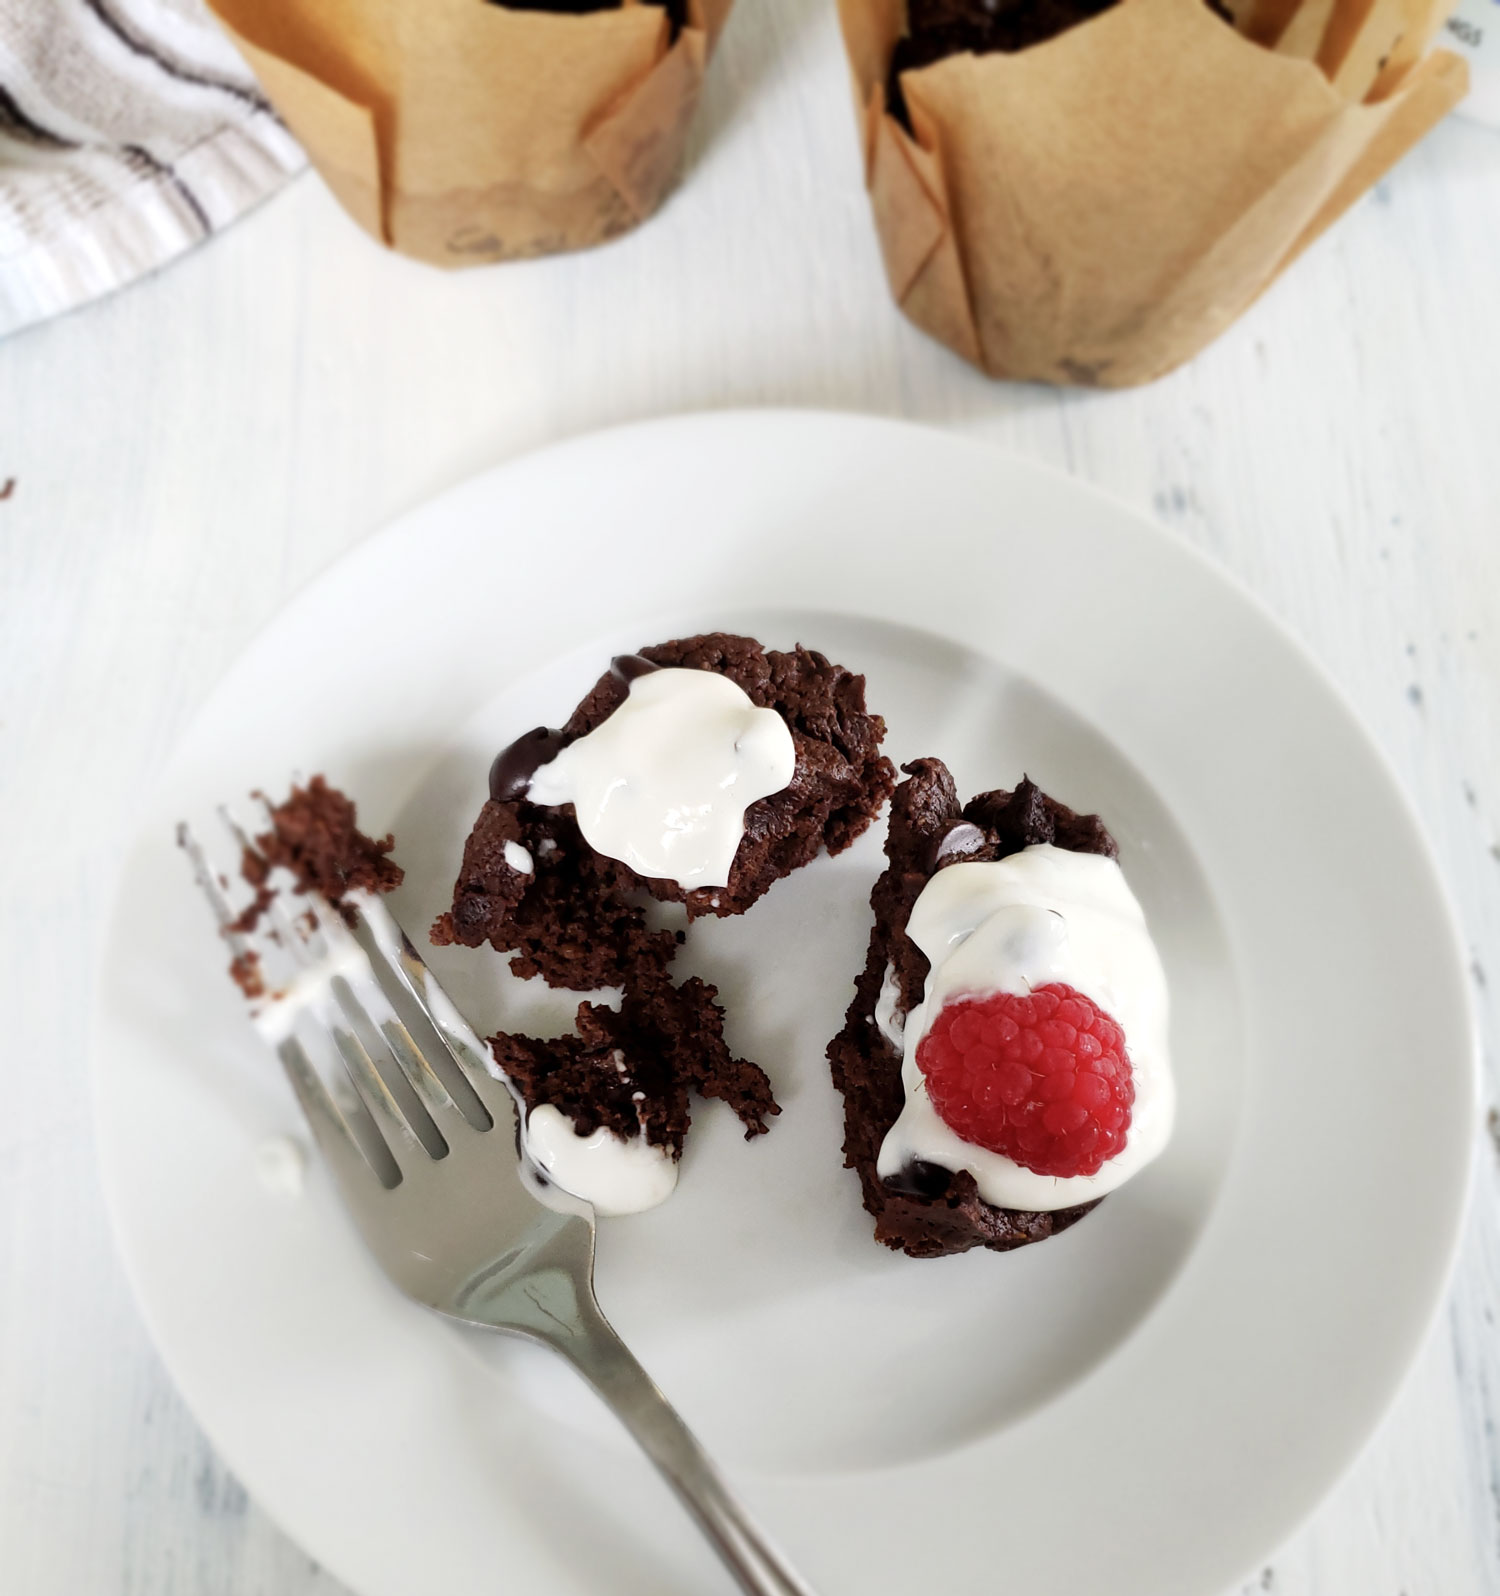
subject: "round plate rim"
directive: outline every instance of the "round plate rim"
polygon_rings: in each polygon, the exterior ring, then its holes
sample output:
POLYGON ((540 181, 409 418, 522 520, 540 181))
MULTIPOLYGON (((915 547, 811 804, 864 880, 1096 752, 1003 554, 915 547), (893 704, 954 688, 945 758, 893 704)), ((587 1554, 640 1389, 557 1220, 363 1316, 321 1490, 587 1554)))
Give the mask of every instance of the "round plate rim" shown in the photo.
MULTIPOLYGON (((1099 522, 1130 523, 1176 562, 1184 562, 1245 610, 1306 677, 1312 678, 1378 773, 1402 823, 1402 838, 1436 915, 1433 928, 1454 971, 1462 972, 1462 942, 1436 860, 1413 806, 1384 751, 1362 727, 1346 696, 1308 649, 1265 605, 1229 572, 1128 505, 1049 466, 1004 453, 984 443, 908 423, 823 411, 750 410, 716 412, 638 422, 561 442, 495 466, 403 514, 329 564, 273 616, 204 699, 158 779, 158 794, 170 786, 181 753, 258 649, 292 615, 349 579, 347 574, 399 544, 425 516, 441 515, 511 478, 518 468, 534 470, 624 443, 634 448, 681 446, 715 434, 728 437, 823 428, 825 438, 842 429, 923 437, 925 446, 981 458, 996 476, 1041 481, 1092 509, 1099 522)), ((1448 1205, 1438 1248, 1429 1255, 1440 1264, 1420 1315, 1410 1320, 1381 1401, 1371 1407, 1358 1434, 1346 1437, 1339 1465, 1327 1470, 1294 1513, 1283 1513, 1274 1533, 1278 1541, 1309 1514, 1376 1427, 1434 1319, 1453 1266, 1474 1165, 1479 1103, 1477 1029, 1471 994, 1462 978, 1456 981, 1470 1088, 1461 1178, 1448 1184, 1461 1194, 1448 1205)), ((102 1025, 94 1026, 90 1047, 96 1121, 107 1206, 132 1287, 169 1370, 175 1367, 169 1335, 158 1321, 137 1265, 134 1236, 116 1177, 108 1098, 101 1085, 102 1025)), ((111 915, 95 992, 95 1014, 108 1011, 107 975, 121 927, 122 906, 117 903, 111 915)), ((241 1463, 220 1440, 213 1418, 201 1411, 189 1392, 196 1414, 238 1472, 241 1463)), ((243 1469, 254 1486, 255 1468, 243 1469)), ((299 1525, 292 1532, 309 1539, 299 1525)))

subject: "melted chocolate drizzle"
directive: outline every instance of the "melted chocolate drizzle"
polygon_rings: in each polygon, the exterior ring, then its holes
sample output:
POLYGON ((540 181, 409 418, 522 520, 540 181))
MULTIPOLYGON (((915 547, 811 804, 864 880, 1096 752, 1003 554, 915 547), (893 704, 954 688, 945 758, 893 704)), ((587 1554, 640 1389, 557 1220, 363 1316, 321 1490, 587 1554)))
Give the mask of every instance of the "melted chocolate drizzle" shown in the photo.
POLYGON ((493 801, 503 803, 525 798, 532 778, 538 769, 552 761, 565 747, 564 732, 541 725, 518 738, 496 756, 489 773, 490 796, 493 801))
POLYGON ((988 839, 980 827, 966 820, 958 819, 949 823, 945 830, 937 835, 930 844, 925 862, 928 875, 933 874, 943 864, 952 859, 978 853, 987 846, 988 839))
MULTIPOLYGON (((489 773, 490 798, 497 803, 510 802, 525 799, 531 781, 538 769, 554 760, 566 745, 565 733, 557 729, 540 726, 517 739, 496 756, 489 773)), ((611 675, 627 686, 637 678, 663 668, 638 654, 623 654, 613 657, 609 667, 611 675)))
POLYGON ((952 1183, 952 1172, 941 1166, 922 1160, 912 1160, 881 1182, 891 1190, 900 1194, 931 1199, 941 1197, 952 1183))
POLYGON ((639 677, 659 671, 662 667, 638 654, 621 654, 612 658, 609 669, 611 674, 619 681, 627 685, 639 677))

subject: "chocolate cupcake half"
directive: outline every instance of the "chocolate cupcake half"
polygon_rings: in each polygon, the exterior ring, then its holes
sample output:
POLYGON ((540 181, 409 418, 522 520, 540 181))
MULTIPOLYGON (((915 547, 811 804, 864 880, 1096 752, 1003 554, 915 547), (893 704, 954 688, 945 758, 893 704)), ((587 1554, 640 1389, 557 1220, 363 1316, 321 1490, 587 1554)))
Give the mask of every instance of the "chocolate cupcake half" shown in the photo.
POLYGON ((432 940, 509 952, 514 973, 580 992, 617 986, 621 1007, 581 1004, 575 1035, 549 1041, 502 1032, 490 1044, 527 1104, 527 1145, 538 1165, 606 1213, 648 1206, 669 1191, 689 1121, 689 1094, 725 1100, 754 1137, 778 1110, 765 1072, 728 1052, 715 988, 697 979, 675 984, 668 969, 684 934, 650 927, 647 897, 684 904, 689 917, 741 915, 780 879, 822 852, 839 853, 869 826, 894 788, 894 769, 879 751, 885 723, 866 709, 863 679, 808 648, 769 651, 754 639, 717 632, 652 646, 615 660, 560 729, 537 728, 500 753, 490 772, 490 793, 467 840, 451 908, 433 925, 432 940))
POLYGON ((827 1051, 845 1106, 845 1163, 857 1173, 878 1241, 916 1257, 933 1257, 981 1246, 1004 1252, 1065 1230, 1160 1152, 1171 1132, 1175 1098, 1166 1041, 1166 981, 1140 909, 1119 868, 1115 843, 1097 816, 1076 814, 1025 779, 1014 791, 988 791, 961 805, 948 768, 934 758, 910 763, 892 801, 886 868, 871 894, 875 918, 867 959, 843 1027, 827 1051))

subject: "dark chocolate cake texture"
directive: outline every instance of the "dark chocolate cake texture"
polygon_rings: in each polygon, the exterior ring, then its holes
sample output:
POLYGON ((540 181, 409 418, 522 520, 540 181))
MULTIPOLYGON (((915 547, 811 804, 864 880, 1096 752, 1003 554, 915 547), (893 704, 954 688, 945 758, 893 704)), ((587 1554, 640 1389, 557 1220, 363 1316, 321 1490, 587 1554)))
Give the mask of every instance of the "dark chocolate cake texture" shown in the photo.
POLYGON ((580 1137, 604 1128, 623 1138, 639 1135, 678 1158, 690 1119, 689 1094, 728 1102, 753 1138, 778 1111, 768 1078, 758 1066, 729 1053, 715 987, 698 979, 675 983, 668 970, 683 934, 648 927, 646 897, 683 904, 689 917, 741 915, 776 882, 826 850, 839 853, 872 823, 894 787, 894 770, 879 750, 885 723, 865 709, 863 679, 807 648, 771 652, 751 638, 712 633, 652 646, 614 661, 560 729, 537 728, 500 753, 490 772, 490 793, 467 840, 451 906, 431 930, 435 944, 484 945, 509 954, 513 972, 581 993, 614 986, 623 991, 619 1011, 586 1001, 579 1008, 575 1034, 550 1041, 502 1032, 489 1043, 531 1110, 546 1103, 568 1116, 580 1137), (647 877, 588 844, 572 804, 540 804, 527 796, 536 773, 609 720, 642 677, 663 669, 715 672, 734 684, 756 709, 773 711, 786 723, 794 756, 787 785, 749 804, 726 884, 688 888, 668 877, 647 877))
MULTIPOLYGON (((293 785, 288 798, 275 805, 262 793, 253 795, 263 803, 266 826, 243 851, 240 872, 253 891, 252 901, 227 929, 230 933, 253 931, 274 900, 270 876, 278 867, 291 873, 295 892, 320 894, 352 924, 353 917, 344 900, 351 891, 362 890, 382 895, 400 885, 405 872, 390 858, 395 838, 372 839, 357 828, 354 802, 318 774, 304 786, 293 785)), ((265 982, 257 954, 246 951, 232 961, 230 973, 248 1000, 265 996, 265 982)))

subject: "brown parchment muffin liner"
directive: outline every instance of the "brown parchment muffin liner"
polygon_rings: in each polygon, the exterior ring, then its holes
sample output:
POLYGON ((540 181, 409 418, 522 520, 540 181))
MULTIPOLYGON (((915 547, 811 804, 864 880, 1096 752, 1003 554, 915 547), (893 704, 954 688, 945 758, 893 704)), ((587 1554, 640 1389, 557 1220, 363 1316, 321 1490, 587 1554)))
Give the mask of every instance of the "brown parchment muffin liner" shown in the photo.
POLYGON ((900 76, 913 132, 888 112, 885 86, 895 45, 906 27, 905 0, 839 0, 874 216, 892 292, 909 319, 992 376, 1113 387, 1144 383, 1174 368, 1211 342, 1319 235, 1463 97, 1469 80, 1460 57, 1426 50, 1453 0, 1239 0, 1231 28, 1200 0, 1130 0, 1016 54, 956 54, 900 76))
POLYGON ((514 9, 472 0, 208 0, 344 209, 374 237, 402 253, 446 267, 462 266, 591 246, 626 231, 655 211, 680 171, 687 129, 698 99, 704 68, 733 0, 686 0, 686 23, 673 38, 665 7, 627 0, 619 7, 580 14, 514 9))

